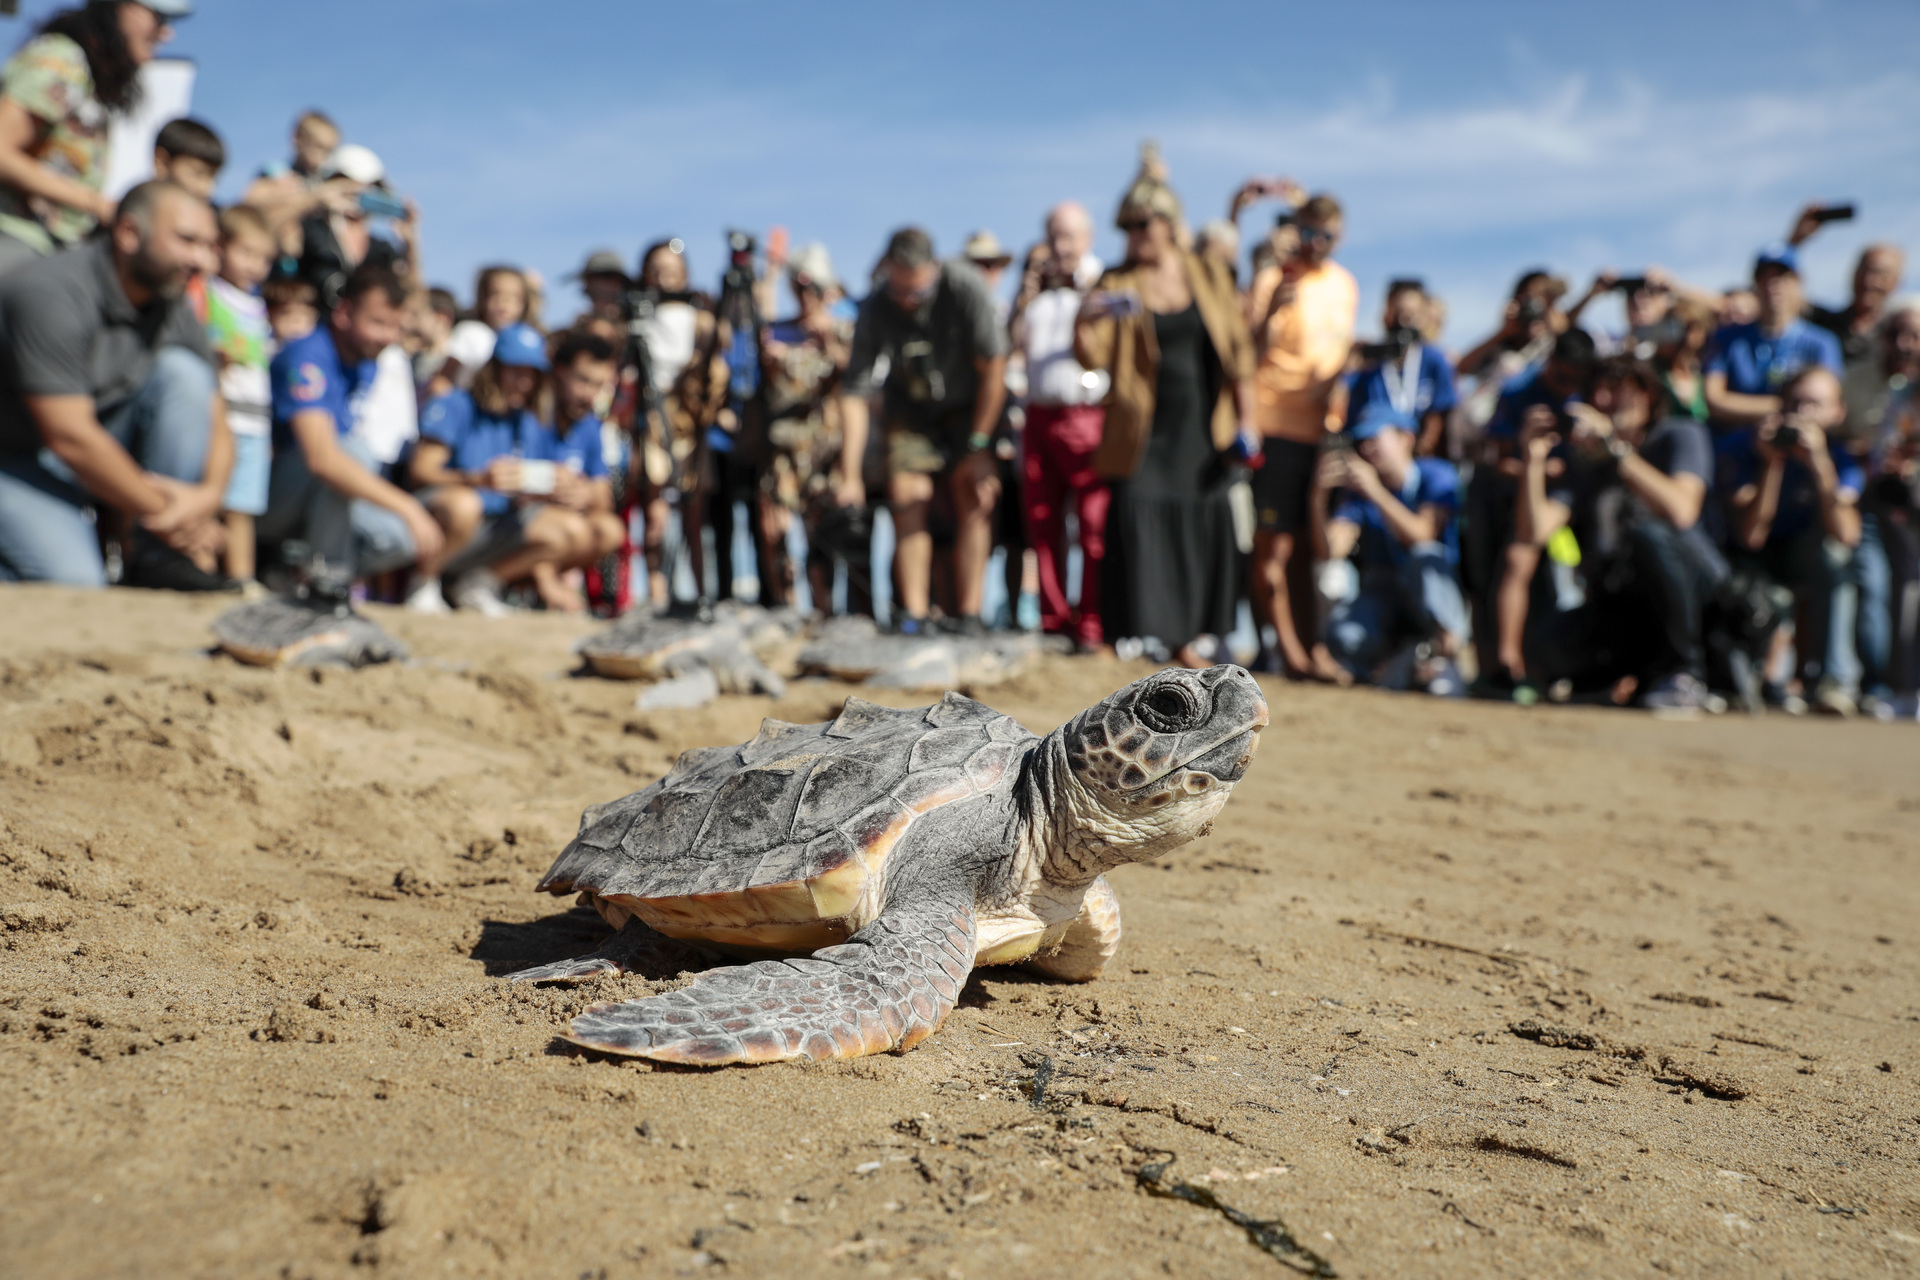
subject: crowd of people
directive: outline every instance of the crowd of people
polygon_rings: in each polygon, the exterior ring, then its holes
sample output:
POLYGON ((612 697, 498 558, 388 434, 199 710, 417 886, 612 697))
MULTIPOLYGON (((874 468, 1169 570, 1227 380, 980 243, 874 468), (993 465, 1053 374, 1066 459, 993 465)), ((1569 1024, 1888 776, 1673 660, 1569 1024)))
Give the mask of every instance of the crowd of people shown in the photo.
POLYGON ((1336 260, 1346 215, 1338 199, 1278 177, 1250 179, 1197 231, 1151 147, 1114 210, 1125 259, 1101 263, 1089 210, 1063 201, 1019 262, 988 232, 945 257, 918 226, 894 232, 867 275, 843 282, 823 246, 732 232, 718 289, 697 288, 680 238, 588 254, 576 278, 588 306, 567 324, 548 324, 544 280, 508 264, 483 269, 466 301, 422 278, 417 211, 394 192, 380 158, 316 110, 295 122, 288 162, 263 168, 231 206, 210 203, 227 154, 215 129, 187 118, 160 130, 150 179, 112 201, 102 195, 108 120, 137 101, 140 70, 190 7, 185 0, 96 0, 56 14, 0 68, 0 578, 204 590, 356 591, 428 612, 541 608, 614 614, 692 581, 695 609, 755 577, 762 604, 793 604, 802 577, 816 610, 876 611, 903 635, 1019 626, 1022 598, 1037 599, 1038 627, 1084 652, 1113 646, 1195 666, 1222 660, 1244 603, 1261 642, 1252 666, 1295 679, 1530 700, 1590 699, 1684 715, 1729 704, 1914 719, 1920 676, 1920 303, 1896 301, 1905 259, 1893 245, 1866 247, 1841 308, 1808 303, 1796 249, 1852 208, 1809 206, 1734 289, 1700 289, 1658 270, 1600 274, 1580 296, 1547 269, 1521 274, 1496 331, 1461 354, 1442 346, 1446 305, 1416 277, 1389 282, 1378 340, 1359 339, 1358 283, 1336 260), (874 534, 882 511, 894 544, 886 591, 873 583, 874 534), (1594 300, 1613 292, 1624 302, 1624 329, 1582 323, 1594 300), (985 616, 995 549, 1004 551, 1006 608, 985 616), (753 572, 735 573, 736 512, 744 513, 753 572), (1278 216, 1243 246, 1242 225, 1263 204, 1278 216))

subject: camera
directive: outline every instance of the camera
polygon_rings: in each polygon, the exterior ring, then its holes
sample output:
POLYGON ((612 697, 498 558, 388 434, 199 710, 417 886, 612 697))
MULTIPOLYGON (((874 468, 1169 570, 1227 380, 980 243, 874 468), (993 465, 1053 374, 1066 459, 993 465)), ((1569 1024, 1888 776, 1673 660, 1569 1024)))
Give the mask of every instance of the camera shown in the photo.
POLYGON ((1772 442, 1776 451, 1785 452, 1798 448, 1802 445, 1803 437, 1799 427, 1791 423, 1784 423, 1776 429, 1772 442))
POLYGON ((904 376, 907 396, 910 400, 922 403, 945 401, 944 377, 935 360, 933 342, 923 338, 903 342, 900 347, 898 373, 904 376))
POLYGON ((1616 279, 1612 289, 1629 296, 1647 289, 1649 280, 1644 276, 1632 276, 1616 279))
POLYGON ((1389 329, 1382 342, 1362 344, 1360 349, 1363 360, 1372 363, 1401 359, 1410 351, 1422 345, 1425 337, 1418 328, 1408 325, 1396 325, 1389 329))
POLYGON ((1549 311, 1549 304, 1539 297, 1528 297, 1519 303, 1516 320, 1523 326, 1529 326, 1545 318, 1549 311))

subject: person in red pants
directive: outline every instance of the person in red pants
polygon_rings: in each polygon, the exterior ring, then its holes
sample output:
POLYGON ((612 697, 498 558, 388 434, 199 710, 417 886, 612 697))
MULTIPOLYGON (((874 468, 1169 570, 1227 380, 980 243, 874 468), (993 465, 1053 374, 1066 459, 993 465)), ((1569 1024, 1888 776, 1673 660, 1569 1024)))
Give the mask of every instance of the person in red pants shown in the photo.
POLYGON ((1052 209, 1046 221, 1046 240, 1030 252, 1012 317, 1014 341, 1025 354, 1028 394, 1025 409, 1023 476, 1028 538, 1037 560, 1042 631, 1070 637, 1081 651, 1103 644, 1098 587, 1110 490, 1092 469, 1092 458, 1101 441, 1107 374, 1084 370, 1073 357, 1074 327, 1083 296, 1101 276, 1103 265, 1090 251, 1094 233, 1090 216, 1081 204, 1066 202, 1052 209), (1077 516, 1082 563, 1079 600, 1070 604, 1066 590, 1066 518, 1070 510, 1077 516))

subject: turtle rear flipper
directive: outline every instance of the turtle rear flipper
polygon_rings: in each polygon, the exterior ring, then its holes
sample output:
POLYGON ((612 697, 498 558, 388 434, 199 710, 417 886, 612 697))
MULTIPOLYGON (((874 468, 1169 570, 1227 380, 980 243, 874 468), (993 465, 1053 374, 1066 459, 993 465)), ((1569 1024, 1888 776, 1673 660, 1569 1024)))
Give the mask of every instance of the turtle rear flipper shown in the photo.
POLYGON ((955 1003, 975 958, 975 919, 967 896, 891 908, 847 941, 803 959, 759 962, 709 971, 681 990, 633 1002, 593 1006, 574 1020, 568 1040, 599 1051, 697 1065, 768 1062, 800 1058, 849 1058, 916 1045, 937 1030, 955 1003))

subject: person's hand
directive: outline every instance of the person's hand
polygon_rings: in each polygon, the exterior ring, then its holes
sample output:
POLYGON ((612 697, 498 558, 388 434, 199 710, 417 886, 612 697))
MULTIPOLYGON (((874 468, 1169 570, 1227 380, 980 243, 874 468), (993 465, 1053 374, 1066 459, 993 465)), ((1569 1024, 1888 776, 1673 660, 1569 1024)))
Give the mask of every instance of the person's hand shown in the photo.
POLYGON ((833 498, 836 504, 844 508, 863 508, 866 504, 866 493, 862 477, 856 474, 850 475, 842 473, 835 476, 832 488, 833 498))
POLYGON ((363 188, 360 184, 341 178, 327 180, 321 187, 318 194, 319 201, 331 215, 343 215, 357 210, 359 194, 363 188))
POLYGON ((1674 278, 1665 268, 1657 265, 1650 265, 1645 269, 1643 276, 1649 288, 1658 290, 1674 291, 1674 278))
POLYGON ((1236 433, 1235 448, 1242 461, 1250 463, 1263 458, 1264 446, 1262 436, 1251 423, 1241 422, 1236 433))
POLYGON ((563 465, 555 472, 555 486, 550 500, 569 511, 584 512, 592 495, 591 482, 563 465))
POLYGON ((1819 215, 1823 207, 1818 201, 1803 206, 1789 232, 1788 240, 1791 245, 1797 246, 1813 236, 1823 224, 1819 215))
POLYGON ((440 526, 419 502, 409 498, 399 513, 406 525, 413 541, 416 560, 438 560, 445 546, 445 538, 440 526))
POLYGON ((510 455, 502 455, 489 462, 479 473, 480 487, 508 494, 518 493, 521 487, 521 460, 510 455))
POLYGON ((1790 452, 1798 459, 1810 463, 1817 459, 1828 459, 1827 440, 1823 428, 1808 420, 1796 418, 1791 421, 1798 430, 1798 442, 1790 452))
POLYGON ((1562 442, 1557 428, 1559 420, 1553 410, 1543 405, 1530 406, 1523 417, 1519 434, 1521 451, 1529 464, 1544 463, 1554 448, 1562 442))
POLYGON ((82 211, 89 213, 103 224, 111 224, 117 213, 118 201, 108 196, 103 192, 95 192, 88 207, 82 211))
POLYGON ((1377 499, 1384 491, 1385 487, 1373 465, 1356 452, 1347 455, 1345 464, 1346 482, 1368 499, 1377 499))
POLYGON ((1611 418, 1592 406, 1581 402, 1571 402, 1567 407, 1571 423, 1569 434, 1569 443, 1585 452, 1594 453, 1602 451, 1615 434, 1615 427, 1611 418))
POLYGON ((1349 483, 1348 459, 1353 455, 1347 450, 1331 450, 1324 453, 1316 470, 1315 483, 1320 490, 1328 491, 1344 487, 1349 483))
POLYGON ((1503 318, 1500 333, 1501 338, 1518 338, 1524 336, 1525 328, 1522 318, 1521 305, 1517 298, 1508 301, 1503 310, 1503 318))
POLYGON ((177 549, 183 549, 203 525, 212 521, 218 511, 223 495, 209 486, 192 484, 150 472, 146 477, 165 497, 166 505, 158 512, 142 517, 141 522, 145 529, 177 549))
POLYGON ((1596 274, 1588 292, 1588 297, 1595 297, 1612 289, 1617 285, 1619 278, 1617 271, 1611 268, 1602 268, 1596 274))

